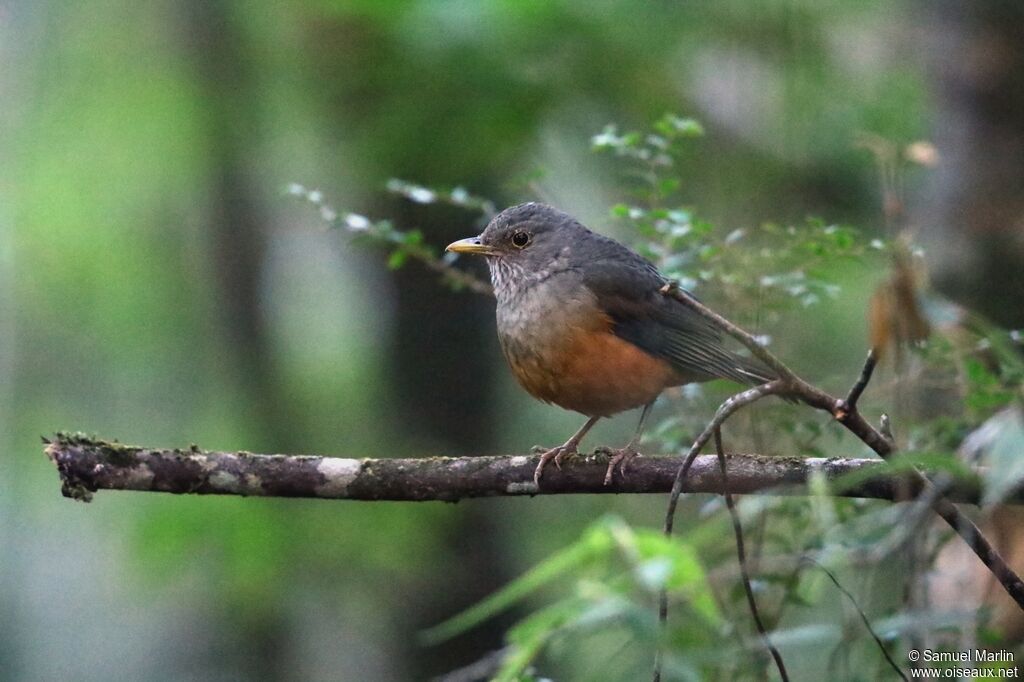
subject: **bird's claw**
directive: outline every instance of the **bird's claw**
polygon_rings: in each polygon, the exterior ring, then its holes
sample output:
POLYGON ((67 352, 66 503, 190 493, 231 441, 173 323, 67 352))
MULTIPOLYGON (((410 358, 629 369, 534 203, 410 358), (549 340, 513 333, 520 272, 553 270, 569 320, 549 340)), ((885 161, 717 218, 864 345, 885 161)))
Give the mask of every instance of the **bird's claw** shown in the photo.
POLYGON ((604 485, 607 486, 611 484, 616 466, 618 466, 621 476, 625 478, 630 461, 641 454, 635 448, 627 446, 616 450, 608 451, 611 455, 604 479, 604 485))
MULTIPOLYGON (((577 446, 572 443, 568 443, 543 451, 534 474, 534 483, 539 489, 539 483, 544 469, 548 462, 553 459, 557 468, 561 470, 562 461, 566 457, 578 454, 577 446)), ((535 452, 540 448, 534 448, 535 452)))

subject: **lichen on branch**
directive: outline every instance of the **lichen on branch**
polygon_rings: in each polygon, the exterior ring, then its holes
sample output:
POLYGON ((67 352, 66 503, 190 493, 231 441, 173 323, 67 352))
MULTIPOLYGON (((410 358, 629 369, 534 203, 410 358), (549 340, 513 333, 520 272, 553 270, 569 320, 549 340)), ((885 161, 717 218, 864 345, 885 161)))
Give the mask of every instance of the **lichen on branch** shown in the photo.
MULTIPOLYGON (((673 489, 680 461, 677 456, 646 456, 635 459, 628 476, 605 486, 606 456, 598 454, 579 456, 568 465, 545 476, 543 489, 538 490, 532 481, 537 455, 358 459, 309 455, 263 455, 203 450, 195 446, 174 449, 131 446, 78 434, 59 433, 52 439, 44 439, 45 451, 60 473, 63 495, 88 502, 95 491, 103 489, 190 494, 209 494, 362 500, 427 501, 452 501, 478 497, 616 493, 663 494, 673 489)), ((728 455, 728 488, 732 493, 808 494, 808 482, 816 475, 829 482, 834 495, 895 500, 913 489, 907 471, 875 459, 782 457, 751 454, 728 455)), ((716 455, 695 457, 683 486, 683 493, 723 493, 725 488, 716 455)), ((977 479, 964 479, 948 492, 956 501, 973 502, 979 498, 977 479)))

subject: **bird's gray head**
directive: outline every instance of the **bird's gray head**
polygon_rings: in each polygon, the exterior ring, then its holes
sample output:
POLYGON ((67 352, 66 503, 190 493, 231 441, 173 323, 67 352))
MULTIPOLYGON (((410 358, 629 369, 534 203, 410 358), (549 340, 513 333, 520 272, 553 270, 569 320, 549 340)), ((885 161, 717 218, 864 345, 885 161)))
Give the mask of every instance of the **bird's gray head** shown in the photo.
POLYGON ((530 281, 546 278, 551 272, 569 267, 574 255, 593 233, 569 215, 545 204, 531 202, 506 209, 494 217, 479 236, 458 241, 448 246, 448 251, 481 255, 486 257, 490 269, 492 281, 499 296, 511 285, 527 285, 530 281))

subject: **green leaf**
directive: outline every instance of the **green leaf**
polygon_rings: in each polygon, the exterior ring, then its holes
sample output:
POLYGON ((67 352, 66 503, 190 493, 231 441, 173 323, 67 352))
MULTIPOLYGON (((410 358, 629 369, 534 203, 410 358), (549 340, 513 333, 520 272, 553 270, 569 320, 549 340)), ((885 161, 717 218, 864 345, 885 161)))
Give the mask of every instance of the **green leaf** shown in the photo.
POLYGON ((658 191, 663 196, 671 195, 679 189, 681 185, 681 180, 678 178, 663 178, 658 183, 658 191))
POLYGON ((635 147, 639 146, 643 139, 643 138, 640 132, 631 131, 622 136, 621 141, 622 146, 627 147, 635 147))
POLYGON ((387 268, 394 270, 398 269, 404 265, 408 257, 408 253, 403 250, 396 250, 390 254, 387 263, 387 268))
POLYGON ((721 624, 722 618, 712 592, 702 563, 695 548, 682 540, 667 537, 658 531, 641 529, 635 532, 635 547, 640 559, 636 569, 638 580, 651 591, 657 591, 664 587, 685 597, 695 611, 713 625, 721 624))
POLYGON ((670 137, 697 137, 704 135, 704 130, 701 124, 693 118, 685 118, 670 114, 665 116, 654 124, 655 130, 663 135, 670 137))
POLYGON ((536 590, 559 577, 571 574, 610 554, 613 545, 607 526, 603 522, 590 528, 580 540, 545 560, 499 591, 452 618, 422 632, 421 639, 427 644, 435 644, 451 638, 506 610, 536 590))

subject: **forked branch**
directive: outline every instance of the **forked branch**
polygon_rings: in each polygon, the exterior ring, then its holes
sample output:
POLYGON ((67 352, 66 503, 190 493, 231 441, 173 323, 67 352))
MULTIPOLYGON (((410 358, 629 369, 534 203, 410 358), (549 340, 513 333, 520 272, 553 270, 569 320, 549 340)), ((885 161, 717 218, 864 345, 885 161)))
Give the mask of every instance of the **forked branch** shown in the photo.
MULTIPOLYGON (((778 379, 759 388, 778 386, 770 392, 785 394, 810 406, 827 412, 881 457, 887 459, 893 455, 896 449, 893 440, 869 423, 858 410, 857 402, 869 382, 877 359, 873 352, 868 354, 860 376, 845 400, 835 397, 805 381, 777 358, 751 335, 705 306, 673 283, 662 288, 662 293, 685 304, 741 343, 756 357, 775 372, 778 379)), ((932 509, 948 523, 967 544, 1020 607, 1024 610, 1024 584, 973 522, 945 496, 936 493, 932 509)), ((722 409, 694 445, 687 460, 702 448, 715 427, 720 427, 729 414, 721 418, 722 409)), ((678 496, 675 487, 669 503, 665 524, 666 533, 670 533, 678 496)), ((935 492, 933 484, 921 473, 915 470, 913 477, 919 491, 935 492)), ((752 389, 733 397, 723 405, 723 409, 731 402, 759 389, 752 389)), ((685 477, 686 461, 680 468, 680 475, 685 477)), ((745 401, 743 405, 763 397, 759 395, 745 401)))
MULTIPOLYGON (((708 441, 736 411, 768 395, 783 395, 828 413, 884 459, 889 459, 896 449, 888 419, 883 415, 880 431, 870 424, 858 411, 858 402, 869 382, 878 360, 875 351, 869 352, 858 378, 844 399, 837 398, 805 381, 777 358, 753 336, 704 305, 674 283, 662 287, 661 293, 683 303, 739 342, 777 375, 777 379, 731 397, 722 404, 711 421, 694 442, 680 467, 670 495, 664 525, 666 536, 672 533, 675 511, 690 467, 708 441)), ((926 493, 933 510, 948 523, 974 552, 1020 608, 1024 609, 1024 584, 970 518, 965 515, 918 470, 914 469, 909 473, 918 492, 926 493)), ((785 671, 781 658, 770 642, 756 611, 756 603, 749 601, 758 627, 768 645, 784 680, 785 671)), ((668 608, 667 593, 662 591, 659 602, 659 621, 663 628, 667 622, 668 608)), ((659 682, 661 669, 660 651, 655 661, 653 680, 659 682)), ((742 549, 739 549, 741 565, 743 562, 742 549)))

